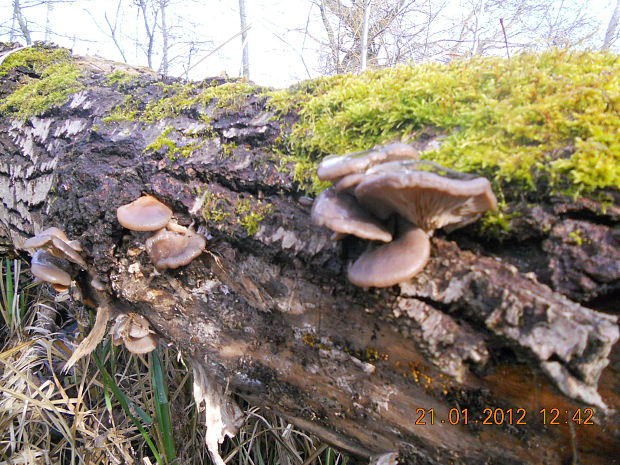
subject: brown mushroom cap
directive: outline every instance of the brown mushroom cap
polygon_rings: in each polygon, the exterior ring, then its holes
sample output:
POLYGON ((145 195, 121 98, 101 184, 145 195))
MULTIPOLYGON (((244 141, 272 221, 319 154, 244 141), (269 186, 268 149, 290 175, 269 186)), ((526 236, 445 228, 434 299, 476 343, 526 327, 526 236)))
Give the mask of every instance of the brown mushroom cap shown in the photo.
POLYGON ((191 261, 202 253, 206 245, 206 240, 203 236, 187 230, 184 232, 171 231, 163 229, 146 241, 146 250, 152 262, 157 269, 176 268, 189 264, 191 261))
POLYGON ((349 267, 347 275, 350 282, 361 287, 388 287, 409 280, 419 273, 427 263, 430 256, 430 241, 428 235, 420 229, 411 225, 407 225, 398 237, 392 242, 378 246, 365 252, 349 267))
POLYGON ((117 346, 123 344, 131 352, 137 354, 145 354, 155 349, 159 338, 150 328, 148 320, 141 315, 133 313, 118 315, 111 330, 113 344, 117 346))
POLYGON ((376 148, 360 152, 343 155, 331 155, 324 158, 317 168, 317 176, 322 180, 326 180, 335 181, 347 175, 365 172, 368 168, 388 161, 408 159, 408 160, 417 159, 419 152, 409 145, 402 143, 393 143, 380 148, 376 148))
POLYGON ((71 276, 62 267, 62 263, 60 259, 54 257, 43 249, 39 249, 32 255, 31 266, 31 271, 34 276, 42 280, 53 284, 57 284, 68 287, 71 283, 71 276))
POLYGON ((380 218, 384 219, 393 213, 397 213, 430 234, 436 229, 452 224, 464 225, 474 220, 487 210, 496 208, 497 202, 488 180, 482 177, 467 180, 447 178, 431 172, 407 170, 403 172, 392 172, 371 174, 355 188, 355 194, 360 203, 380 218))
POLYGON ((315 224, 326 226, 334 232, 346 234, 352 234, 365 239, 376 240, 387 242, 392 241, 392 236, 389 230, 378 220, 370 214, 365 211, 352 196, 344 192, 337 192, 332 186, 321 193, 316 199, 312 208, 311 217, 315 224))
POLYGON ((63 231, 55 227, 50 227, 24 242, 23 248, 27 249, 36 248, 44 248, 47 252, 56 257, 66 259, 81 266, 86 269, 86 263, 78 252, 82 250, 81 246, 78 241, 70 241, 63 231))
POLYGON ((151 333, 141 338, 132 338, 130 337, 124 340, 125 347, 131 352, 135 354, 143 354, 148 353, 152 351, 156 348, 159 338, 154 334, 151 333))
POLYGON ((165 227, 172 217, 172 210, 151 195, 146 195, 140 197, 132 202, 122 206, 117 209, 117 218, 120 224, 128 229, 136 231, 155 231, 165 227))

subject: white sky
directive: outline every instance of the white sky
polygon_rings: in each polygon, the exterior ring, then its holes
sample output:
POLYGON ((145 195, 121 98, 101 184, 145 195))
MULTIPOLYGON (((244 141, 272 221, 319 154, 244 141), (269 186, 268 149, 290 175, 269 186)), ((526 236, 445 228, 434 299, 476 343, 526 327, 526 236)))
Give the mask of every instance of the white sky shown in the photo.
MULTIPOLYGON (((319 76, 318 65, 317 42, 303 33, 309 20, 310 34, 316 36, 323 32, 317 10, 308 0, 246 0, 247 18, 252 27, 249 31, 250 77, 257 84, 284 87, 300 80, 319 76)), ((104 32, 106 10, 109 17, 113 17, 116 9, 117 0, 77 0, 71 4, 56 4, 51 17, 52 41, 72 49, 78 55, 97 55, 122 62, 121 55, 104 32)), ((169 13, 171 23, 175 14, 185 18, 179 25, 195 39, 210 41, 206 49, 211 50, 220 45, 240 30, 240 25, 237 0, 185 0, 182 4, 179 0, 169 13)), ((225 72, 230 76, 240 75, 241 51, 241 38, 237 37, 194 69, 190 75, 191 79, 200 79, 225 72)), ((46 5, 23 9, 33 31, 33 40, 42 40, 44 36, 46 5)), ((600 19, 602 29, 607 25, 616 0, 590 0, 590 11, 600 19)), ((127 61, 133 64, 146 65, 144 54, 134 46, 127 44, 125 48, 127 61)), ((10 26, 11 10, 11 0, 0 0, 0 23, 10 26)), ((137 8, 132 8, 126 19, 126 30, 130 24, 135 28, 137 8)), ((180 76, 184 71, 179 67, 174 67, 170 74, 180 76)), ((0 36, 0 40, 8 40, 7 34, 0 36)), ((136 30, 126 31, 127 35, 135 34, 136 30)), ((203 51, 196 56, 203 56, 209 52, 203 51)), ((132 0, 123 0, 128 6, 132 0)))

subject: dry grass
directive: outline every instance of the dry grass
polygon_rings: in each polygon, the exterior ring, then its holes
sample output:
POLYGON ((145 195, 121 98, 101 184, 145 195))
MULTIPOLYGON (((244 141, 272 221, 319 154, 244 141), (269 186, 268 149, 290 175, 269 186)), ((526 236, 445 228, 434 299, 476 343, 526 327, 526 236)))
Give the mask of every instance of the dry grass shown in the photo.
MULTIPOLYGON (((61 369, 71 352, 74 323, 68 315, 85 311, 72 301, 55 302, 45 285, 33 287, 21 261, 4 259, 2 263, 0 348, 0 464, 85 464, 89 465, 152 464, 210 464, 211 460, 204 442, 205 427, 193 400, 191 367, 186 366, 176 351, 161 344, 156 354, 140 357, 114 347, 107 340, 90 356, 80 361, 72 371, 66 374, 61 369)), ((250 465, 329 465, 346 464, 347 459, 316 439, 296 429, 282 419, 245 405, 246 421, 238 435, 221 445, 221 454, 227 464, 250 465)))

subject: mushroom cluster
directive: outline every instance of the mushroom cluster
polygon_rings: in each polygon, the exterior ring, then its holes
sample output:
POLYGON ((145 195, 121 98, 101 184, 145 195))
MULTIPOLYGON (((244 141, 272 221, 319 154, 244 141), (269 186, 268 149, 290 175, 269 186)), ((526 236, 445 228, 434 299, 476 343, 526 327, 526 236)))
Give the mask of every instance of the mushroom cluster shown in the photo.
POLYGON ((430 238, 436 229, 447 227, 454 229, 465 226, 479 218, 485 211, 496 208, 497 202, 487 178, 454 171, 428 161, 418 159, 420 154, 407 144, 396 143, 367 151, 341 156, 329 156, 322 161, 317 170, 318 178, 335 183, 319 195, 312 208, 312 218, 315 223, 326 226, 336 233, 335 239, 350 233, 361 238, 387 243, 382 245, 369 247, 348 269, 348 278, 353 284, 364 287, 388 287, 413 278, 424 268, 430 256, 430 238))
POLYGON ((121 314, 116 317, 115 322, 110 331, 113 344, 117 346, 124 344, 129 351, 135 354, 144 354, 150 352, 156 348, 159 338, 150 327, 148 320, 141 315, 134 313, 121 314))
POLYGON ((188 264, 202 253, 206 246, 206 238, 172 221, 172 210, 151 195, 145 195, 128 204, 122 206, 117 209, 117 218, 120 224, 128 229, 135 231, 159 231, 146 241, 146 250, 152 262, 157 269, 177 268, 188 264))
POLYGON ((31 272, 38 279, 51 283, 57 291, 61 292, 67 290, 71 283, 71 275, 72 269, 69 262, 75 263, 85 270, 86 264, 80 253, 82 248, 79 242, 74 240, 70 240, 63 231, 56 227, 52 227, 43 231, 31 238, 25 241, 22 247, 25 249, 33 250, 31 264, 31 272))

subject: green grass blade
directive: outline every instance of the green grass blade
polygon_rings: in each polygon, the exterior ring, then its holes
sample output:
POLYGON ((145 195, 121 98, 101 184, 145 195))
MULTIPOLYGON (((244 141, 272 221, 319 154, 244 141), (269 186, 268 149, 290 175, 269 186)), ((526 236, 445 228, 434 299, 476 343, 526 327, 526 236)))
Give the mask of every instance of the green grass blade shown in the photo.
MULTIPOLYGON (((158 464, 163 465, 161 457, 149 434, 144 428, 140 422, 132 413, 130 408, 128 399, 126 397, 116 384, 112 377, 107 371, 102 361, 97 355, 93 353, 93 359, 97 365, 103 379, 104 384, 110 389, 128 417, 129 417, 140 432, 145 441, 149 447, 158 464)), ((133 405, 134 408, 138 406, 133 405)))
POLYGON ((171 423, 169 403, 167 391, 167 384, 163 372, 161 357, 157 347, 151 354, 150 358, 151 364, 152 383, 154 392, 154 405, 157 422, 159 426, 163 441, 164 451, 167 459, 170 464, 176 457, 175 447, 171 423))

